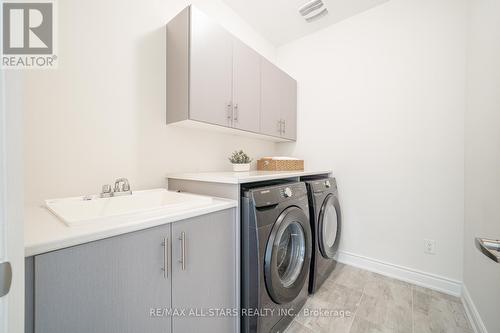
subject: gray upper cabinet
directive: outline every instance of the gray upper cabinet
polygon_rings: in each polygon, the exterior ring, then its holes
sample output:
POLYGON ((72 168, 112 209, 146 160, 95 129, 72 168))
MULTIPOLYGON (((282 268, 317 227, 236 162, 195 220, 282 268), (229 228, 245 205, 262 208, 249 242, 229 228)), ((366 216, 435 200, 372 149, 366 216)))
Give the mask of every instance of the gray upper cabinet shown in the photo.
POLYGON ((262 75, 261 116, 261 131, 265 134, 273 136, 281 136, 282 131, 281 112, 281 97, 278 89, 277 88, 282 82, 282 75, 278 68, 268 61, 263 59, 262 64, 262 75))
POLYGON ((296 81, 266 60, 259 54, 233 36, 193 6, 188 6, 167 24, 167 124, 175 123, 201 127, 216 125, 243 133, 257 134, 277 141, 296 140, 296 81), (270 67, 274 68, 271 74, 270 67))
POLYGON ((280 111, 282 122, 282 132, 281 137, 292 140, 296 140, 297 136, 297 82, 287 75, 286 73, 282 72, 283 77, 282 78, 282 84, 279 85, 280 89, 279 89, 281 96, 281 105, 280 111))
POLYGON ((217 308, 238 308, 237 253, 237 239, 234 208, 202 216, 47 253, 27 259, 26 281, 27 289, 27 322, 35 324, 26 326, 30 333, 129 333, 146 332, 150 333, 187 332, 237 332, 239 323, 238 316, 205 317, 189 316, 189 311, 204 311, 217 308), (186 317, 173 315, 168 309, 187 310, 186 317))
POLYGON ((261 131, 266 134, 292 140, 296 139, 297 92, 296 81, 291 78, 277 67, 267 60, 262 60, 262 77, 261 114, 261 131))
POLYGON ((260 133, 261 82, 261 56, 255 51, 238 40, 234 39, 233 58, 233 99, 234 103, 233 112, 233 127, 239 129, 260 133))
POLYGON ((212 22, 207 16, 198 10, 192 7, 191 12, 190 74, 189 115, 191 119, 223 126, 231 126, 232 100, 233 52, 233 38, 228 32, 212 22))

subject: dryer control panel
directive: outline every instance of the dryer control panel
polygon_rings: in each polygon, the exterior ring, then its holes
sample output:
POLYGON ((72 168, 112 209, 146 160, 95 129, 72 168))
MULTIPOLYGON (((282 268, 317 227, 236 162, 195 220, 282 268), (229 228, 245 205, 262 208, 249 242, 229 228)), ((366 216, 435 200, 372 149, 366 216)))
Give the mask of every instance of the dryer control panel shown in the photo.
POLYGON ((334 178, 329 178, 325 179, 319 180, 308 182, 315 193, 318 192, 331 191, 335 191, 337 190, 337 186, 336 179, 334 178))

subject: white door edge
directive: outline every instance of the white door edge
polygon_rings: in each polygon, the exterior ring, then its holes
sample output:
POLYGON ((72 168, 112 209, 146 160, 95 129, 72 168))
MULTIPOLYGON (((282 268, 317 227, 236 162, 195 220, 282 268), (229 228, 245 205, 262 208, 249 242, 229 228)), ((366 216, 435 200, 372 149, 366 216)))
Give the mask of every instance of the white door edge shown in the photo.
MULTIPOLYGON (((7 261, 6 254, 6 228, 5 205, 5 161, 6 157, 5 152, 5 114, 4 71, 0 69, 0 263, 7 261)), ((7 333, 7 297, 0 297, 0 333, 7 333)), ((0 8, 0 10, 0 16, 2 13, 0 8)))
POLYGON ((6 261, 10 262, 12 269, 12 281, 9 293, 0 299, 0 333, 24 333, 24 240, 23 217, 23 157, 22 146, 23 133, 22 110, 22 71, 8 71, 0 69, 0 262, 6 261))

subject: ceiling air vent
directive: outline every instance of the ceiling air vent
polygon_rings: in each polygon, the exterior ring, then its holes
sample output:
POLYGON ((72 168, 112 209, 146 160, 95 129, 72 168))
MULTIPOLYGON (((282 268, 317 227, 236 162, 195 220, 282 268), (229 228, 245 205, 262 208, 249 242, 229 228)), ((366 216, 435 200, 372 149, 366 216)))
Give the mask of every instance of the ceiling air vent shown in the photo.
POLYGON ((299 8, 299 12, 304 19, 309 23, 314 21, 328 14, 328 12, 327 8, 324 8, 324 3, 320 0, 313 0, 309 2, 308 2, 301 7, 299 8))

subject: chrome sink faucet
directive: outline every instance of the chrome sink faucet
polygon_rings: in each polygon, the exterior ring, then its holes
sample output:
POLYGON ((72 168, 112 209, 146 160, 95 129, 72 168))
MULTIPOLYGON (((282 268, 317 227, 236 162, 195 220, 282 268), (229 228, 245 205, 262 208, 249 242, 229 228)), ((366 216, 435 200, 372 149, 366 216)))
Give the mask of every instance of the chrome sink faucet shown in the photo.
POLYGON ((133 194, 130 188, 129 182, 127 178, 119 178, 115 181, 114 188, 114 196, 129 195, 133 194))
POLYGON ((101 198, 107 198, 115 196, 130 195, 132 194, 132 191, 131 191, 129 182, 127 178, 119 178, 115 181, 113 190, 110 184, 103 185, 101 194, 100 195, 101 198))

